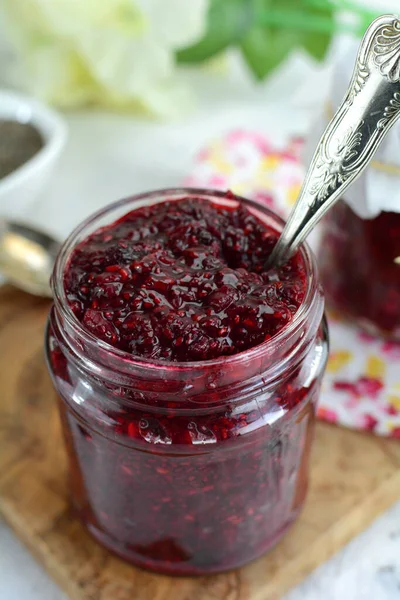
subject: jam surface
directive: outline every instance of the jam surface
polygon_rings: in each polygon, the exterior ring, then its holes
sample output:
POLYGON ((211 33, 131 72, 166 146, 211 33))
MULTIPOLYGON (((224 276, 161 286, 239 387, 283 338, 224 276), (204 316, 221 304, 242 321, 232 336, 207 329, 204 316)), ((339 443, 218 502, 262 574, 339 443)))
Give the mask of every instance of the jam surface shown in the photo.
POLYGON ((230 207, 193 197, 178 200, 167 201, 133 210, 117 221, 91 234, 73 251, 64 280, 69 305, 83 326, 98 338, 135 356, 172 361, 197 361, 231 355, 253 347, 269 339, 291 321, 304 297, 306 285, 304 261, 298 254, 286 265, 278 270, 265 271, 265 264, 279 234, 260 220, 244 206, 230 207))

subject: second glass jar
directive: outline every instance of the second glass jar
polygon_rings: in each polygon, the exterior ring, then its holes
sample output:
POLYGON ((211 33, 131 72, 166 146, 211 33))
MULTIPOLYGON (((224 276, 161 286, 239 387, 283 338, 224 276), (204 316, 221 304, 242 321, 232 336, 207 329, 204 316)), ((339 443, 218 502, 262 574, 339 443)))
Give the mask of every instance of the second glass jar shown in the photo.
POLYGON ((328 304, 351 319, 370 333, 400 341, 400 214, 391 212, 383 212, 374 219, 362 219, 342 200, 325 216, 318 256, 322 280, 328 304))

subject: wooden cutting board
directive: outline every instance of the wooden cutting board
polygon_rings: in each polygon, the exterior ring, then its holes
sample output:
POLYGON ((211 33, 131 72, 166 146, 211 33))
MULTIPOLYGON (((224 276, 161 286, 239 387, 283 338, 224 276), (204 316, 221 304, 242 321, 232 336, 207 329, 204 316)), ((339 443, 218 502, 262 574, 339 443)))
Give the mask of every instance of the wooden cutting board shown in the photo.
POLYGON ((92 540, 69 510, 66 481, 66 459, 62 442, 53 389, 46 370, 43 352, 43 334, 49 303, 29 296, 6 286, 0 289, 0 511, 23 541, 73 600, 279 600, 283 594, 329 557, 400 497, 400 443, 352 432, 322 423, 318 424, 312 459, 310 490, 304 511, 290 532, 272 552, 246 567, 236 571, 216 576, 196 578, 172 578, 152 574, 132 567, 113 556, 92 540))

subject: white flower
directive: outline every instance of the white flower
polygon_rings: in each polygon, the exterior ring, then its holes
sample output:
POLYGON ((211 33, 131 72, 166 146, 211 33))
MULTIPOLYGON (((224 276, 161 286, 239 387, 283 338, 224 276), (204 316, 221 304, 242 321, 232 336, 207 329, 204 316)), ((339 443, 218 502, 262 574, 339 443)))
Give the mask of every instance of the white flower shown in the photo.
POLYGON ((76 106, 84 103, 140 110, 160 116, 172 115, 180 112, 188 100, 188 90, 180 84, 174 60, 174 53, 179 48, 194 43, 203 36, 205 30, 208 0, 3 0, 3 6, 6 10, 7 24, 24 67, 30 90, 35 94, 51 102, 65 107, 76 106))

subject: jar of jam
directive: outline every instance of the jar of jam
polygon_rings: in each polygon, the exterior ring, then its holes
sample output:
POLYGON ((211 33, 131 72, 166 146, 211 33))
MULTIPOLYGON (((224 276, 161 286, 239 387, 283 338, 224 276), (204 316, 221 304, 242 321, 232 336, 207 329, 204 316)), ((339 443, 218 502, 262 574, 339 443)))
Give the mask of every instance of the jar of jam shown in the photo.
POLYGON ((182 189, 152 192, 114 203, 79 226, 64 243, 56 262, 52 283, 55 302, 50 314, 46 337, 47 363, 59 396, 59 406, 70 465, 71 496, 75 510, 92 535, 109 549, 136 565, 171 574, 203 574, 235 568, 265 553, 282 537, 298 515, 306 496, 309 457, 318 395, 327 357, 327 334, 323 319, 324 303, 314 258, 306 245, 281 269, 266 271, 264 265, 284 224, 274 213, 251 201, 215 191, 182 189))
POLYGON ((392 212, 381 212, 376 218, 364 219, 358 216, 344 201, 340 201, 325 217, 319 251, 319 260, 321 275, 328 303, 369 332, 396 340, 400 340, 400 214, 392 212))

